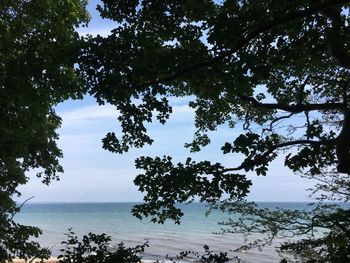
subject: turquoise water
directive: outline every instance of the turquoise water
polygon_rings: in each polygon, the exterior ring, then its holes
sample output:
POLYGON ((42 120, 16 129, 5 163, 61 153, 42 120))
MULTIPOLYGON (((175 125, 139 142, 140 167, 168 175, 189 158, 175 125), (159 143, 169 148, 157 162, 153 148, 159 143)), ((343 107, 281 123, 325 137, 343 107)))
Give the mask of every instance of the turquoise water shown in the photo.
MULTIPOLYGON (((228 216, 217 211, 212 212, 207 218, 205 215, 207 208, 204 204, 195 203, 182 207, 185 214, 180 225, 177 225, 172 222, 168 222, 163 225, 150 223, 149 220, 139 220, 133 217, 130 213, 132 206, 136 203, 42 203, 40 204, 26 204, 22 209, 21 213, 16 216, 17 221, 24 224, 38 226, 43 230, 43 234, 38 240, 42 245, 51 249, 54 255, 58 254, 61 247, 60 242, 65 239, 68 228, 72 228, 75 233, 80 236, 89 232, 98 233, 106 233, 112 237, 112 244, 116 244, 122 241, 127 245, 132 246, 143 243, 147 238, 150 246, 142 257, 146 260, 163 259, 168 254, 172 256, 183 250, 188 250, 203 251, 203 245, 206 244, 212 249, 216 251, 229 251, 238 247, 243 244, 243 237, 239 234, 213 234, 221 229, 217 222, 225 220, 228 216)), ((278 262, 273 248, 268 248, 264 253, 265 259, 261 257, 261 252, 250 252, 239 256, 248 259, 241 262, 254 262, 259 255, 259 262, 278 262)), ((306 203, 259 203, 265 207, 274 208, 277 206, 281 208, 302 209, 306 208, 306 203)))

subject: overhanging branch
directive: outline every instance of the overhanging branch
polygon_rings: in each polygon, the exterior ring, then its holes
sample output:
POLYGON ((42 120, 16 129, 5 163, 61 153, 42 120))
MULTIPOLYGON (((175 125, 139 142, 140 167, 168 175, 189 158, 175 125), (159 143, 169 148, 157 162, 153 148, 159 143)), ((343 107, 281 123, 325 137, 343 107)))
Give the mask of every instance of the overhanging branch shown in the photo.
POLYGON ((253 159, 245 161, 240 165, 237 167, 224 169, 222 172, 224 173, 234 171, 238 171, 257 164, 267 157, 275 151, 279 149, 292 146, 303 145, 311 145, 315 146, 322 145, 336 145, 336 144, 338 140, 336 139, 330 139, 328 140, 322 140, 318 141, 312 140, 297 140, 285 142, 273 145, 273 146, 263 153, 259 155, 258 155, 253 159))
POLYGON ((206 60, 206 61, 181 69, 180 69, 173 73, 165 77, 149 81, 140 85, 136 87, 136 90, 141 90, 146 87, 157 84, 164 83, 171 81, 185 74, 193 71, 202 68, 208 67, 218 62, 227 57, 231 56, 248 43, 262 33, 269 31, 275 27, 319 12, 328 8, 340 5, 349 3, 349 0, 329 0, 327 1, 323 1, 313 5, 303 10, 288 13, 278 18, 272 19, 250 31, 245 34, 242 34, 236 41, 236 45, 232 48, 228 50, 223 52, 217 56, 206 60))
POLYGON ((267 128, 263 129, 262 133, 266 132, 264 131, 271 132, 272 132, 274 127, 274 124, 283 120, 283 119, 287 119, 293 116, 294 114, 295 113, 290 113, 290 114, 283 116, 278 117, 274 119, 270 122, 269 128, 267 128))
POLYGON ((250 102, 253 106, 257 108, 261 108, 277 110, 282 110, 288 112, 294 113, 298 113, 306 111, 323 111, 338 110, 343 111, 346 109, 346 105, 342 103, 332 103, 310 104, 303 104, 289 105, 278 103, 262 103, 258 101, 253 97, 246 96, 242 95, 238 95, 239 98, 245 101, 250 102))

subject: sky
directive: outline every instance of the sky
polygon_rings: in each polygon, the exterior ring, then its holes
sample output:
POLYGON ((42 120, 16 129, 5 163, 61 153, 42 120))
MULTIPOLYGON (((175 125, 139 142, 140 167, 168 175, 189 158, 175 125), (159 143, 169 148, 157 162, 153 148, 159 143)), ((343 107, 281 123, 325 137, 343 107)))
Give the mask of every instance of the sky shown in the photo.
MULTIPOLYGON (((220 149, 225 142, 232 142, 239 131, 225 127, 221 127, 215 132, 211 134, 212 144, 195 154, 190 153, 188 149, 184 148, 185 143, 191 142, 195 131, 193 110, 188 107, 189 98, 176 99, 170 98, 173 109, 173 114, 165 125, 155 123, 148 125, 148 132, 154 140, 153 146, 147 146, 141 149, 133 149, 122 155, 112 153, 102 149, 101 139, 110 131, 120 132, 120 127, 117 120, 118 114, 117 110, 111 105, 100 106, 90 97, 86 97, 82 100, 75 101, 69 100, 57 106, 56 111, 63 121, 62 126, 58 131, 60 137, 58 144, 64 155, 61 163, 65 171, 60 177, 60 181, 52 182, 48 187, 33 176, 34 172, 29 172, 30 182, 18 189, 22 192, 21 201, 33 196, 32 202, 129 202, 142 201, 143 194, 139 192, 133 182, 136 175, 142 172, 135 169, 134 160, 140 156, 158 156, 169 155, 173 157, 176 162, 184 162, 188 156, 196 160, 208 160, 221 163, 232 167, 238 164, 241 157, 234 155, 223 155, 220 149)), ((247 199, 255 201, 309 201, 306 189, 312 186, 312 182, 306 179, 302 179, 283 166, 283 157, 279 157, 271 165, 267 176, 257 176, 250 173, 249 178, 254 182, 247 199)), ((88 28, 79 29, 80 34, 107 35, 113 27, 113 22, 101 19, 95 9, 96 1, 90 1, 88 7, 92 18, 88 28)))

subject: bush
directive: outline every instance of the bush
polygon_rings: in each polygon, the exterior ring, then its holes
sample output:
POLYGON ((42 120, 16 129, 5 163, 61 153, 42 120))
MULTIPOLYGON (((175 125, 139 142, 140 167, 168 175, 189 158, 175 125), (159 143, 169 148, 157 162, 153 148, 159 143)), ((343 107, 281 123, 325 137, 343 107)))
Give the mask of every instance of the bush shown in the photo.
POLYGON ((60 242, 66 246, 60 250, 63 254, 59 255, 58 258, 60 263, 131 263, 139 263, 141 260, 140 253, 144 252, 144 249, 149 245, 146 243, 130 248, 125 247, 123 243, 118 244, 117 250, 112 252, 109 248, 109 244, 111 240, 111 237, 104 234, 98 234, 88 233, 88 235, 84 235, 81 241, 78 240, 78 238, 70 228, 67 237, 67 241, 60 242))

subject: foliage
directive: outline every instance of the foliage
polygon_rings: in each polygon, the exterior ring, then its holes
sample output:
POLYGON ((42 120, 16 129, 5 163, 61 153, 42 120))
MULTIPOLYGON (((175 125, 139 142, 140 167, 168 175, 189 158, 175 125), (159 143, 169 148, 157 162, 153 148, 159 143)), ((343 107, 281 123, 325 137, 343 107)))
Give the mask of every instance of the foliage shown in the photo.
MULTIPOLYGON (((270 163, 283 153, 285 166, 294 172, 312 176, 336 174, 340 182, 338 189, 348 189, 350 169, 350 143, 349 70, 350 66, 349 1, 342 0, 274 1, 179 1, 155 1, 147 0, 120 2, 105 0, 98 8, 102 16, 116 21, 116 27, 108 37, 89 38, 79 58, 80 73, 86 78, 90 93, 102 104, 107 102, 116 106, 121 113, 119 117, 123 130, 121 137, 111 131, 103 140, 105 149, 118 153, 127 152, 132 145, 138 147, 154 142, 147 134, 146 123, 152 121, 154 113, 161 123, 165 122, 171 112, 167 96, 188 96, 193 99, 189 105, 196 113, 195 125, 197 129, 194 140, 185 145, 192 151, 197 151, 210 143, 209 132, 216 130, 219 125, 227 125, 237 130, 241 134, 222 145, 223 154, 243 155, 243 162, 229 167, 206 161, 196 163, 189 159, 185 163, 173 164, 170 157, 156 158, 141 157, 136 162, 137 167, 146 171, 137 176, 135 182, 141 192, 145 192, 144 203, 135 207, 133 213, 138 217, 151 216, 151 220, 162 223, 167 217, 178 221, 183 212, 175 207, 176 202, 190 202, 198 196, 201 201, 218 202, 226 193, 239 204, 249 191, 250 181, 247 174, 267 175, 270 163)), ((281 215, 281 222, 265 222, 266 232, 279 233, 279 228, 289 222, 282 219, 312 220, 312 216, 321 216, 317 223, 330 230, 328 238, 303 246, 311 248, 322 256, 324 246, 329 255, 335 255, 329 249, 346 251, 347 244, 342 245, 345 236, 339 236, 338 225, 328 224, 334 220, 343 226, 347 223, 343 216, 348 214, 348 210, 339 208, 329 209, 321 205, 310 214, 292 211, 270 212, 242 204, 241 211, 232 210, 276 220, 281 215)), ((333 182, 324 188, 332 193, 333 182)), ((302 246, 288 246, 295 251, 302 246)), ((295 230, 292 226, 291 233, 300 234, 295 230)), ((320 260, 331 261, 326 257, 320 260)))
POLYGON ((319 202, 310 204, 309 207, 299 210, 262 208, 253 203, 243 202, 223 202, 217 207, 229 213, 240 213, 240 220, 230 220, 226 222, 220 222, 224 227, 224 232, 234 232, 239 231, 245 234, 246 237, 254 233, 262 234, 264 238, 259 239, 247 244, 239 249, 248 249, 254 247, 262 248, 263 246, 271 244, 274 239, 283 240, 279 248, 281 255, 287 253, 292 255, 296 258, 296 262, 348 262, 350 257, 350 211, 348 201, 350 197, 350 188, 345 184, 349 184, 349 180, 348 175, 342 175, 337 174, 324 174, 310 177, 319 181, 311 191, 311 195, 320 201, 319 202))
POLYGON ((267 208, 259 208, 254 203, 241 202, 229 203, 224 205, 224 211, 231 213, 238 213, 241 215, 239 220, 232 219, 226 222, 220 222, 224 226, 223 231, 229 233, 238 231, 242 233, 247 237, 254 233, 258 233, 261 237, 238 248, 237 251, 255 248, 261 249, 266 245, 271 245, 274 240, 282 243, 278 249, 282 257, 286 254, 292 255, 296 258, 296 262, 347 262, 350 256, 349 251, 350 246, 349 225, 349 209, 341 208, 335 205, 320 204, 305 210, 293 210, 277 208, 272 210, 267 208))
POLYGON ((81 241, 79 241, 77 236, 75 236, 75 233, 70 229, 67 235, 67 241, 63 241, 62 243, 66 247, 63 249, 61 249, 62 255, 58 256, 59 262, 64 263, 116 263, 114 262, 123 263, 139 263, 142 258, 138 255, 144 251, 145 247, 148 247, 147 243, 131 248, 125 247, 123 243, 118 244, 116 251, 112 252, 110 250, 109 245, 111 238, 105 234, 98 234, 88 233, 88 235, 84 235, 81 241))
POLYGON ((210 250, 208 246, 206 244, 204 247, 205 253, 201 254, 197 252, 191 251, 182 251, 175 259, 173 258, 167 258, 172 261, 171 262, 175 263, 177 262, 181 262, 181 260, 189 256, 191 256, 197 258, 198 262, 205 263, 223 263, 230 262, 232 258, 229 258, 225 252, 220 252, 217 254, 210 250))
POLYGON ((74 66, 76 60, 79 37, 75 27, 88 20, 88 16, 85 10, 86 0, 80 0, 15 0, 1 0, 0 5, 0 143, 1 148, 0 161, 0 262, 13 256, 28 257, 47 255, 47 250, 40 251, 37 242, 28 241, 29 237, 37 237, 41 232, 38 228, 20 225, 13 220, 15 215, 19 210, 14 200, 14 196, 21 196, 17 187, 26 183, 29 179, 25 173, 34 168, 37 175, 45 184, 58 179, 57 173, 64 171, 58 162, 62 154, 56 143, 58 136, 56 129, 60 126, 61 120, 52 108, 58 103, 70 98, 80 98, 83 93, 83 86, 74 66))
POLYGON ((121 113, 119 117, 123 130, 121 138, 111 131, 103 140, 104 148, 117 153, 125 152, 132 146, 140 147, 153 141, 147 134, 145 124, 152 121, 153 114, 163 124, 172 111, 166 96, 190 96, 194 98, 190 105, 196 113, 195 124, 197 128, 194 141, 186 145, 194 152, 211 142, 207 132, 216 130, 219 125, 228 124, 233 128, 241 126, 243 130, 240 135, 222 146, 223 154, 240 154, 244 156, 243 163, 230 167, 205 162, 171 165, 168 157, 151 159, 143 157, 136 162, 137 167, 146 167, 146 172, 135 179, 140 191, 146 192, 145 204, 137 207, 134 211, 138 216, 159 216, 161 223, 165 214, 176 220, 181 214, 175 207, 175 202, 186 202, 196 196, 201 196, 208 183, 207 176, 217 175, 215 199, 225 192, 236 197, 248 194, 249 179, 244 179, 248 171, 260 175, 267 175, 270 163, 281 153, 285 153, 285 165, 293 171, 316 175, 336 167, 338 172, 349 174, 350 124, 348 81, 350 60, 347 48, 349 44, 348 24, 349 20, 349 1, 219 1, 133 1, 122 3, 106 0, 98 7, 102 16, 116 21, 116 26, 109 36, 90 38, 79 56, 80 73, 86 78, 90 93, 102 104, 107 102, 116 106, 121 113), (198 175, 184 183, 183 179, 193 170, 198 175), (174 183, 171 188, 167 189, 169 179, 174 183), (233 184, 243 187, 229 187, 233 184), (206 168, 197 170, 202 165, 206 168))
MULTIPOLYGON (((126 248, 123 243, 120 243, 115 251, 111 251, 110 245, 111 238, 105 234, 98 234, 88 233, 88 235, 84 235, 81 242, 70 228, 67 237, 67 241, 63 241, 62 244, 66 247, 60 251, 64 254, 58 255, 59 262, 63 263, 139 263, 141 260, 141 255, 148 246, 147 242, 132 248, 126 248)), ((174 258, 168 257, 167 259, 174 263, 179 262, 186 257, 191 256, 198 258, 199 262, 208 263, 222 263, 229 262, 230 259, 227 255, 227 253, 220 252, 217 254, 210 250, 208 246, 204 246, 205 253, 201 254, 193 251, 184 251, 174 258)))
POLYGON ((141 215, 152 216, 151 221, 162 223, 167 219, 172 218, 176 223, 180 223, 180 218, 182 215, 181 209, 177 208, 173 205, 175 201, 182 202, 186 201, 196 195, 199 196, 201 202, 207 202, 214 205, 221 198, 224 193, 230 193, 230 198, 243 198, 247 193, 251 182, 243 176, 238 174, 224 177, 222 172, 223 168, 219 163, 213 164, 207 161, 197 163, 188 158, 185 164, 178 163, 176 167, 172 162, 172 158, 164 156, 162 159, 158 158, 153 159, 149 157, 145 158, 142 157, 136 160, 136 168, 146 170, 146 174, 137 176, 133 183, 139 186, 139 190, 149 193, 143 199, 148 203, 135 205, 131 212, 136 216, 141 219, 141 215), (163 199, 155 205, 153 202, 155 193, 163 199), (213 175, 211 180, 202 175, 213 175), (154 191, 154 186, 158 186, 157 194, 154 191))
MULTIPOLYGON (((63 155, 56 145, 57 135, 56 130, 60 125, 60 119, 53 110, 53 106, 69 98, 80 98, 85 94, 91 94, 100 104, 111 103, 121 112, 118 118, 122 127, 122 134, 108 133, 103 140, 103 148, 119 154, 154 141, 147 133, 146 124, 155 119, 164 125, 172 111, 168 96, 193 98, 189 105, 196 113, 195 125, 197 129, 194 140, 186 145, 192 151, 197 151, 210 143, 209 132, 216 130, 219 125, 228 125, 241 133, 223 145, 222 153, 240 155, 244 158, 242 163, 228 167, 207 161, 195 162, 189 159, 183 164, 174 165, 169 157, 139 158, 135 164, 146 172, 136 177, 135 181, 140 191, 145 192, 145 203, 132 210, 137 217, 151 216, 153 221, 163 222, 167 217, 179 221, 182 212, 175 207, 176 202, 190 202, 195 198, 214 204, 228 194, 231 199, 241 201, 249 191, 250 181, 246 174, 267 175, 270 163, 281 153, 285 153, 284 165, 295 172, 316 176, 335 172, 340 179, 338 190, 348 190, 350 169, 349 44, 349 0, 265 1, 204 0, 192 1, 154 1, 150 0, 124 1, 103 0, 98 9, 102 17, 115 20, 115 28, 108 37, 102 36, 79 38, 75 26, 88 19, 85 9, 86 2, 82 0, 21 0, 17 1, 1 0, 0 5, 0 143, 2 150, 0 154, 0 226, 0 245, 2 258, 10 258, 18 248, 27 256, 33 256, 36 244, 19 246, 17 240, 41 233, 37 228, 26 228, 14 223, 13 217, 18 211, 12 197, 20 194, 16 187, 29 181, 24 172, 35 168, 45 184, 58 178, 57 173, 63 171, 57 160, 63 155)), ((340 232, 332 232, 333 225, 329 225, 331 235, 320 243, 309 243, 309 248, 321 248, 331 240, 338 240, 340 232)), ((335 210, 324 216, 338 220, 348 213, 346 209, 335 210)), ((333 191, 332 183, 324 186, 326 191, 333 191)), ((339 248, 347 247, 333 242, 339 256, 339 248)))

